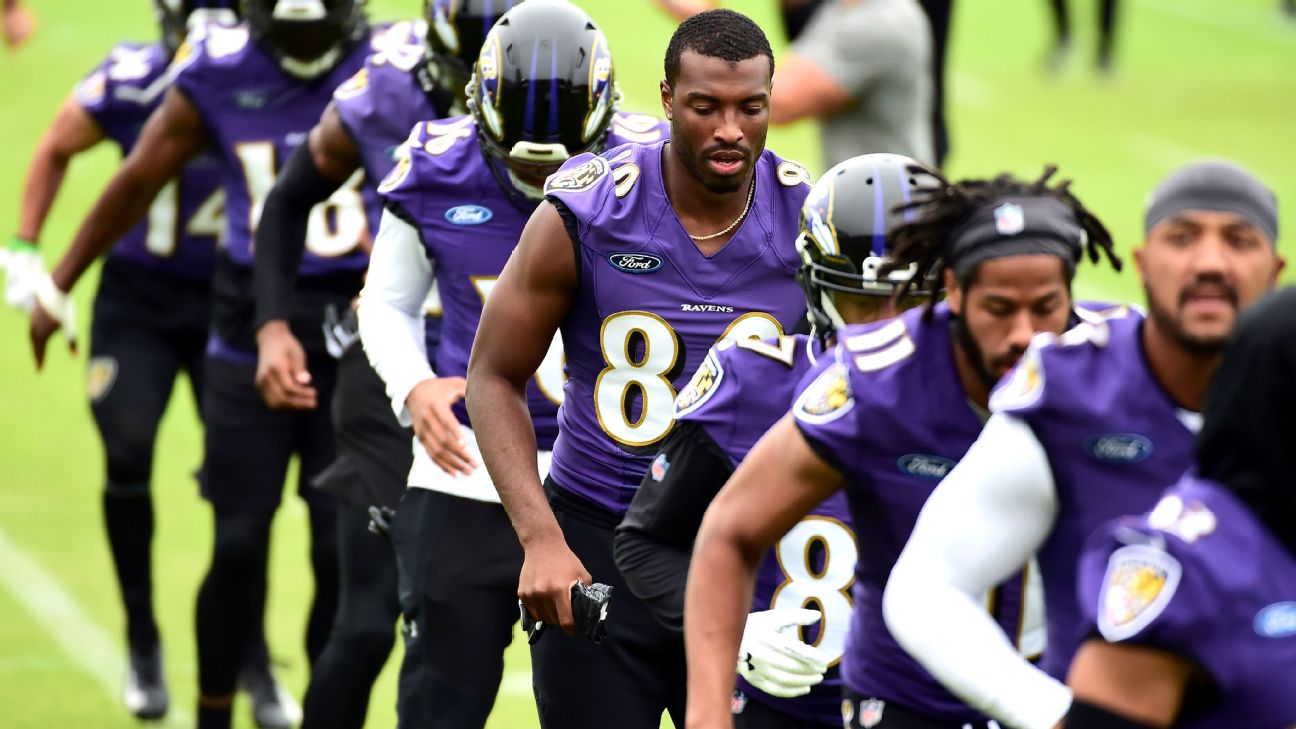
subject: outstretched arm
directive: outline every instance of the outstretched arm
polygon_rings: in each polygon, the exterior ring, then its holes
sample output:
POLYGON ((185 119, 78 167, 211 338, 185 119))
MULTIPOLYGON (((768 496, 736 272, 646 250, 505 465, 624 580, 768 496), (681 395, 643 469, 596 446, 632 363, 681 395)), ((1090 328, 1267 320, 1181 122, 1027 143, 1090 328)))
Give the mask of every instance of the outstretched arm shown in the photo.
POLYGON ((570 308, 579 285, 573 245, 555 206, 544 201, 530 218, 515 249, 485 305, 471 355, 468 372, 467 407, 489 473, 523 547, 525 558, 519 581, 519 596, 533 617, 571 632, 574 628, 570 604, 570 588, 576 581, 590 582, 592 578, 568 546, 546 498, 536 466, 536 439, 526 400, 525 387, 541 363, 560 323, 570 308))
POLYGON ((255 235, 254 272, 258 352, 256 382, 264 400, 271 409, 311 409, 315 407, 317 394, 311 384, 304 350, 289 328, 296 278, 304 253, 310 213, 316 204, 323 202, 360 166, 359 152, 343 127, 334 105, 329 105, 306 143, 295 150, 268 195, 255 235))
POLYGON ((1068 689, 1026 661, 1011 644, 977 598, 1026 564, 1052 529, 1058 506, 1048 458, 1029 425, 1013 415, 997 414, 991 417, 978 439, 926 502, 907 544, 892 571, 884 596, 884 618, 894 638, 946 687, 970 705, 1009 725, 1033 729, 1050 729, 1065 714, 1071 698, 1068 689))
MULTIPOLYGON (((95 259, 107 252, 121 236, 143 217, 161 188, 181 171, 186 163, 199 154, 208 144, 208 134, 199 112, 180 91, 173 88, 167 92, 161 105, 149 118, 134 148, 107 186, 83 222, 66 253, 51 274, 52 284, 47 298, 64 298, 95 259)), ((41 304, 32 313, 31 337, 38 366, 42 363, 47 340, 60 325, 41 304)))
POLYGON ((22 198, 19 225, 8 252, 5 300, 8 305, 30 312, 35 302, 36 286, 46 271, 37 246, 44 223, 60 188, 71 158, 92 147, 105 137, 102 129, 74 97, 70 96, 61 106, 55 118, 38 143, 28 170, 22 198))
POLYGON ((688 668, 688 695, 687 728, 695 729, 731 726, 730 699, 734 686, 734 665, 751 601, 758 563, 770 546, 811 509, 841 487, 842 474, 815 454, 797 427, 790 414, 773 426, 748 454, 707 511, 698 534, 685 599, 685 627, 688 668))

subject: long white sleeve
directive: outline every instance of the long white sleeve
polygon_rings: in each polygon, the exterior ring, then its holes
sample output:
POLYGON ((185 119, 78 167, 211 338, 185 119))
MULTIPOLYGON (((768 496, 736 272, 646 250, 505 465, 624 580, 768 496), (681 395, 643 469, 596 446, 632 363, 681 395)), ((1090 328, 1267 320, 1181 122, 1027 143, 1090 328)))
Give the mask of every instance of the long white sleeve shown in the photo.
POLYGON ((409 394, 418 383, 436 376, 427 359, 423 319, 425 302, 434 280, 434 269, 415 228, 394 214, 384 211, 371 256, 366 282, 361 294, 358 310, 360 336, 369 361, 384 383, 398 421, 407 428, 412 424, 405 402, 409 394))
POLYGON ((1028 424, 1012 415, 994 414, 973 446, 927 500, 910 538, 892 572, 884 596, 884 616, 891 633, 904 648, 956 696, 1008 726, 1026 729, 1051 729, 1065 714, 1072 698, 1069 689, 1029 663, 1014 648, 978 598, 1027 563, 1051 530, 1058 510, 1055 488, 1047 456, 1028 424))

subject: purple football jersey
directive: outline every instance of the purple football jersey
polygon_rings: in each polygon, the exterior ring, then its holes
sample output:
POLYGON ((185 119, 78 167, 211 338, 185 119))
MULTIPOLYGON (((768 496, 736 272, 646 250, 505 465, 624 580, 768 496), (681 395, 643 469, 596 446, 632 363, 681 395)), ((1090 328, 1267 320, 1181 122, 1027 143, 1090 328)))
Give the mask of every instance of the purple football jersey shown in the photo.
MULTIPOLYGON (((971 405, 957 375, 950 333, 951 315, 946 304, 937 305, 928 320, 922 307, 885 322, 849 327, 839 333, 836 350, 800 384, 792 409, 799 429, 815 452, 841 470, 859 549, 853 584, 849 574, 823 587, 832 600, 845 602, 845 589, 853 591, 854 609, 841 672, 846 685, 857 693, 902 705, 933 719, 957 723, 981 721, 984 717, 949 693, 896 643, 882 617, 882 597, 890 572, 909 537, 921 509, 936 486, 973 444, 983 427, 982 416, 971 405)), ((1026 655, 1038 651, 1037 616, 1025 609, 1025 577, 1018 573, 986 596, 987 609, 1010 638, 1026 655)))
POLYGON ((577 246, 580 289, 560 331, 567 356, 568 378, 550 475, 556 485, 616 515, 623 515, 651 461, 651 448, 673 428, 676 391, 695 372, 712 344, 724 337, 774 339, 793 327, 805 311, 804 297, 794 277, 800 262, 794 247, 800 207, 809 188, 809 176, 801 166, 766 150, 755 164, 755 198, 750 211, 729 242, 711 258, 703 255, 682 227, 666 195, 662 174, 663 144, 634 143, 610 149, 601 156, 579 155, 546 182, 546 198, 558 207, 577 246))
MULTIPOLYGON (((178 177, 161 190, 143 219, 118 240, 109 255, 136 263, 160 274, 197 282, 208 282, 211 277, 216 243, 223 230, 223 193, 220 188, 219 160, 214 154, 204 153, 189 163, 178 177)), ((145 122, 160 103, 168 84, 167 70, 169 59, 162 44, 155 43, 150 45, 118 44, 100 65, 76 86, 74 98, 125 155, 131 151, 145 122)))
POLYGON ((1141 346, 1142 315, 1130 308, 1107 313, 1103 320, 1081 324, 1059 337, 1038 335, 1013 372, 1002 381, 991 398, 991 409, 1020 418, 1029 424, 1049 457, 1057 495, 1057 520, 1037 555, 1046 597, 1048 645, 1041 667, 1062 681, 1084 633, 1075 592, 1077 563, 1084 540, 1106 521, 1125 514, 1141 513, 1152 507, 1161 493, 1190 467, 1194 434, 1199 415, 1177 408, 1150 371, 1141 346))
POLYGON ((1099 633, 1109 642, 1146 645, 1189 657, 1209 675, 1219 691, 1193 690, 1175 726, 1187 729, 1271 729, 1296 726, 1296 584, 1296 558, 1229 490, 1216 483, 1187 475, 1174 485, 1147 515, 1110 521, 1087 541, 1080 564, 1079 590, 1087 633, 1099 633))
MULTIPOLYGON (((471 115, 418 124, 409 136, 408 152, 379 187, 388 208, 417 228, 432 261, 442 303, 442 332, 433 369, 441 376, 466 376, 469 357, 485 301, 518 241, 525 225, 537 203, 525 203, 503 189, 488 164, 477 138, 477 128, 471 115)), ((551 450, 558 431, 557 412, 563 399, 564 365, 562 342, 556 335, 547 355, 528 387, 528 402, 540 450, 551 450)), ((619 115, 613 124, 612 143, 620 142, 616 130, 624 120, 650 127, 660 137, 668 133, 664 124, 654 118, 637 115, 619 115)), ((471 425, 462 400, 453 407, 461 423, 471 425)))
MULTIPOLYGON (((372 49, 369 41, 358 43, 330 72, 308 82, 287 74, 269 52, 252 40, 247 24, 210 25, 196 29, 177 53, 173 66, 174 83, 199 112, 223 160, 223 181, 226 197, 225 253, 237 266, 252 267, 252 233, 278 170, 317 123, 336 87, 357 72, 372 49)), ((298 274, 304 278, 362 271, 367 267, 367 247, 371 239, 370 220, 378 220, 381 205, 372 185, 363 185, 364 171, 357 171, 329 200, 313 208, 308 225, 305 254, 298 274)))
MULTIPOLYGON (((738 677, 739 686, 747 696, 777 708, 781 712, 811 722, 838 725, 843 686, 837 664, 842 656, 853 603, 842 587, 852 582, 857 550, 844 492, 840 491, 813 509, 772 548, 758 570, 752 611, 812 606, 824 613, 824 621, 803 631, 803 638, 831 656, 834 662, 822 681, 805 696, 790 698, 771 697, 738 677)), ((797 334, 766 342, 752 339, 730 340, 714 346, 676 402, 676 420, 697 422, 737 466, 767 429, 788 412, 798 383, 823 355, 815 338, 797 334)))

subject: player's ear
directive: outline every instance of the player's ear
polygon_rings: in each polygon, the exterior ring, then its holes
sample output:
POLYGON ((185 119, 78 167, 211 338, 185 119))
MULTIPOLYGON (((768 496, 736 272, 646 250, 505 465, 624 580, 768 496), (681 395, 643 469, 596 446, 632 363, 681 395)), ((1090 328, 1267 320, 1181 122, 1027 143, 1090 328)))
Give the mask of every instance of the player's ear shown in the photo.
POLYGON ((673 90, 666 80, 660 82, 660 89, 661 101, 664 115, 668 120, 672 119, 673 113, 673 90))
POLYGON ((1147 249, 1146 241, 1143 246, 1133 250, 1132 253, 1136 268, 1141 281, 1146 285, 1146 276, 1147 266, 1145 261, 1145 257, 1147 249))
POLYGON ((952 269, 947 268, 943 271, 944 285, 946 293, 946 300, 950 310, 955 316, 959 316, 963 307, 964 292, 957 279, 952 269))

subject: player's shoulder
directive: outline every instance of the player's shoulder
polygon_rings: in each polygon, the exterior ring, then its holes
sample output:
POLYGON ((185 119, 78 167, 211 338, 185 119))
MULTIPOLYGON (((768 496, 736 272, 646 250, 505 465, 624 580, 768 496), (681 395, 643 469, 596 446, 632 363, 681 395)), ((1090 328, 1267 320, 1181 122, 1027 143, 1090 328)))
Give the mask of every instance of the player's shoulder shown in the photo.
POLYGON ((649 114, 626 112, 616 112, 613 117, 608 138, 608 147, 616 147, 626 143, 652 144, 669 138, 670 130, 668 124, 660 118, 649 114))
POLYGON ((426 52, 423 38, 416 33, 417 22, 411 21, 401 21, 386 27, 375 28, 370 45, 370 52, 361 68, 334 91, 334 100, 340 104, 368 96, 382 96, 388 93, 407 93, 418 85, 413 76, 415 70, 423 60, 426 52))
POLYGON ((395 165, 378 187, 378 192, 390 198, 423 195, 438 189, 452 189, 463 182, 482 163, 475 122, 471 114, 439 120, 420 122, 414 126, 406 140, 397 150, 395 165))
POLYGON ((637 193, 644 188, 638 183, 645 169, 658 170, 663 139, 649 144, 630 141, 611 146, 600 154, 584 153, 568 159, 545 183, 545 197, 561 203, 580 217, 594 216, 609 198, 620 200, 637 197, 637 193))
POLYGON ((194 26, 175 54, 172 65, 176 73, 195 73, 208 68, 238 68, 257 58, 260 54, 258 47, 252 40, 249 26, 244 23, 232 24, 211 23, 194 26))
POLYGON ((1141 356, 1138 338, 1143 315, 1137 308, 1128 305, 1110 306, 1093 304, 1076 306, 1078 323, 1060 335, 1037 333, 1017 365, 999 384, 992 394, 989 405, 992 411, 1025 413, 1064 403, 1069 407, 1085 402, 1097 402, 1089 389, 1099 383, 1107 387, 1120 387, 1124 379, 1111 376, 1113 372, 1128 371, 1128 367, 1141 356))
POLYGON ((758 159, 757 166, 758 175, 775 184, 765 186, 776 196, 787 198, 799 209, 813 184, 813 179, 806 167, 799 162, 782 157, 767 147, 758 159))
POLYGON ((136 106, 149 106, 155 101, 166 83, 164 77, 169 61, 166 52, 161 43, 144 44, 131 42, 122 42, 115 45, 93 71, 81 80, 74 89, 75 97, 82 106, 89 109, 99 109, 119 102, 136 106))
POLYGON ((676 418, 701 418, 714 411, 728 409, 727 403, 752 398, 763 400, 773 398, 789 402, 797 380, 814 363, 807 335, 785 335, 769 340, 751 338, 725 339, 712 346, 694 375, 675 399, 676 418), (785 389, 780 396, 780 389, 784 384, 785 389))

